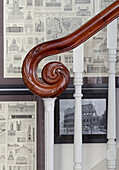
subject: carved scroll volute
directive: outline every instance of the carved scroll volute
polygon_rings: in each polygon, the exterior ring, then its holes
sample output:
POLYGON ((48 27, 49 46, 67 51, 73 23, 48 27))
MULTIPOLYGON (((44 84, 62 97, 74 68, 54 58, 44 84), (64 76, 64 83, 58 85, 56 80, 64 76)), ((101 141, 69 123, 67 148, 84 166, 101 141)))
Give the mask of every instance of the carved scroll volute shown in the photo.
POLYGON ((47 54, 47 48, 49 48, 49 46, 45 47, 45 50, 44 48, 44 44, 45 43, 41 44, 32 49, 27 55, 23 63, 22 70, 23 80, 27 87, 35 94, 44 98, 47 97, 55 97, 59 95, 65 90, 68 85, 70 77, 69 71, 68 70, 62 63, 58 62, 51 62, 49 63, 43 68, 42 73, 42 80, 39 79, 37 75, 37 68, 40 61, 44 58, 45 58, 44 54, 47 54))

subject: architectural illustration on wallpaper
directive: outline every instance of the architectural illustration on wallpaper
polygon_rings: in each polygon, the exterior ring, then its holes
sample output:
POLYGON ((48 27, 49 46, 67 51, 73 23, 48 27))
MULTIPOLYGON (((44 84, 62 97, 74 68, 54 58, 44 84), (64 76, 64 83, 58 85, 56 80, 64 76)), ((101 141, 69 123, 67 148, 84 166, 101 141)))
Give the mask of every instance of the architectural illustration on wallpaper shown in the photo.
POLYGON ((32 21, 33 21, 30 10, 27 14, 27 18, 25 20, 25 31, 26 33, 30 33, 30 35, 33 31, 33 25, 32 21))
POLYGON ((43 6, 43 0, 35 0, 35 6, 43 6))
POLYGON ((2 170, 5 170, 5 165, 3 165, 2 168, 2 170))
POLYGON ((30 102, 24 101, 22 102, 0 102, 0 107, 2 111, 0 114, 3 118, 4 115, 4 120, 0 121, 0 168, 1 170, 5 169, 12 170, 36 170, 36 159, 34 159, 34 157, 36 158, 36 142, 35 144, 36 138, 36 102, 30 102), (13 116, 16 115, 18 114, 18 117, 13 116), (28 122, 27 119, 31 119, 28 122))
MULTIPOLYGON (((20 78, 21 76, 21 72, 22 62, 28 51, 36 45, 45 41, 60 38, 67 35, 74 31, 78 28, 85 22, 94 15, 108 5, 114 1, 112 0, 102 0, 97 2, 97 0, 62 0, 64 1, 58 0, 24 0, 26 1, 20 0, 12 0, 14 1, 5 0, 4 3, 4 41, 4 77, 9 78, 13 77, 20 78)), ((108 66, 107 56, 106 37, 106 28, 96 35, 94 40, 93 37, 84 44, 84 77, 90 76, 88 77, 98 76, 100 77, 107 76, 108 66), (97 38, 102 38, 103 36, 103 40, 95 39, 97 38), (97 67, 98 64, 99 70, 97 67)), ((68 63, 65 59, 65 56, 69 54, 72 56, 72 53, 68 52, 64 54, 57 55, 56 61, 60 61, 60 57, 65 66, 70 70, 71 76, 73 76, 72 67, 72 63, 68 63)), ((41 71, 43 66, 53 57, 49 58, 43 61, 38 69, 38 75, 40 76, 41 71)), ((119 59, 116 64, 117 72, 117 76, 119 76, 119 59)), ((119 55, 119 50, 117 50, 117 58, 119 55)))
POLYGON ((71 33, 72 32, 81 25, 82 21, 81 18, 76 17, 74 18, 47 18, 46 21, 46 31, 47 31, 46 35, 46 39, 48 40, 60 38, 67 34, 71 33))
MULTIPOLYGON (((106 132, 106 100, 104 99, 83 99, 82 104, 82 133, 85 134, 105 134, 106 132), (103 104, 103 105, 101 109, 99 107, 102 102, 103 104)), ((60 104, 60 135, 72 135, 74 132, 74 109, 75 109, 73 105, 74 104, 74 100, 72 99, 64 100, 66 99, 61 99, 60 104)))
POLYGON ((114 2, 113 0, 102 0, 98 3, 100 3, 100 9, 104 9, 106 7, 110 4, 114 2))
POLYGON ((6 140, 6 131, 4 131, 0 133, 0 144, 4 144, 6 140))
POLYGON ((1 114, 0 116, 0 120, 5 120, 5 119, 1 114))
POLYGON ((19 45, 18 47, 15 37, 14 39, 13 37, 11 45, 9 47, 9 51, 14 52, 12 51, 17 51, 18 53, 19 49, 19 45))
POLYGON ((20 74, 22 70, 21 67, 17 66, 19 67, 14 66, 11 62, 7 67, 7 72, 10 73, 14 73, 12 74, 19 73, 20 74))
POLYGON ((11 121, 10 127, 8 131, 8 135, 12 136, 16 135, 16 131, 14 129, 14 125, 11 121))
POLYGON ((0 110, 2 110, 2 104, 0 104, 0 110))
POLYGON ((33 151, 31 151, 33 150, 28 147, 24 145, 23 145, 17 149, 15 149, 15 153, 17 156, 20 155, 25 155, 26 154, 27 155, 32 154, 33 151))
POLYGON ((16 164, 23 164, 21 165, 26 164, 27 164, 27 158, 24 156, 20 156, 16 158, 16 164))
POLYGON ((12 166, 14 167, 10 166, 9 165, 9 170, 31 170, 31 167, 29 166, 22 166, 18 165, 20 166, 12 166))
POLYGON ((27 0, 27 6, 32 6, 33 4, 33 0, 27 0))
POLYGON ((87 8, 82 8, 78 7, 77 16, 90 16, 91 15, 91 11, 90 13, 88 6, 87 8))
POLYGON ((5 124, 6 126, 5 122, 0 122, 0 132, 1 132, 5 131, 5 124))
POLYGON ((37 19, 35 22, 35 31, 38 32, 44 32, 44 21, 42 19, 38 18, 39 19, 35 18, 37 19))
POLYGON ((45 4, 47 8, 48 7, 61 7, 61 0, 46 0, 45 4))
MULTIPOLYGON (((24 45, 24 39, 22 39, 22 46, 20 52, 22 53, 26 52, 24 45)), ((23 59, 21 58, 20 58, 21 60, 23 59)))
POLYGON ((19 103, 15 102, 17 103, 12 103, 8 104, 9 114, 11 112, 16 113, 23 112, 28 113, 31 112, 29 113, 33 112, 34 114, 35 110, 35 104, 33 103, 19 103))
POLYGON ((27 40, 27 46, 32 46, 33 44, 33 37, 28 37, 27 40))
POLYGON ((8 160, 14 160, 13 152, 11 150, 9 153, 8 160))
POLYGON ((82 4, 86 3, 90 3, 92 1, 90 0, 75 0, 76 5, 78 3, 84 3, 82 4))
POLYGON ((72 0, 64 0, 64 11, 72 11, 72 0))
POLYGON ((18 26, 15 24, 13 26, 9 27, 6 28, 6 32, 11 33, 22 33, 24 29, 22 28, 24 27, 18 26))
POLYGON ((9 12, 8 21, 9 22, 14 22, 14 20, 21 21, 24 19, 23 12, 20 10, 24 8, 23 7, 19 7, 19 0, 13 0, 13 7, 10 7, 11 11, 9 12))
POLYGON ((26 142, 26 137, 18 137, 17 140, 17 142, 26 142))
POLYGON ((7 0, 6 3, 7 4, 9 4, 9 0, 7 0))
POLYGON ((21 131, 21 123, 23 122, 19 121, 16 121, 16 129, 17 131, 21 131))
POLYGON ((0 155, 0 162, 2 162, 2 160, 5 160, 5 155, 0 155))
POLYGON ((29 124, 27 132, 27 142, 32 142, 31 130, 31 126, 29 124))

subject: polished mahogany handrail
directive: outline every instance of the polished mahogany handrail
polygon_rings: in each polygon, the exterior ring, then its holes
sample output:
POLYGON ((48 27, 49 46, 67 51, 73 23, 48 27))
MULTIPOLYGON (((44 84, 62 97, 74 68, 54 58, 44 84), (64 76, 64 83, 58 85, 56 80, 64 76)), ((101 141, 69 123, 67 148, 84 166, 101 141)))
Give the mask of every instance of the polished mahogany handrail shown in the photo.
POLYGON ((118 17, 119 15, 119 0, 117 0, 108 7, 98 14, 74 32, 69 35, 59 39, 46 42, 43 43, 36 46, 32 49, 31 49, 24 60, 22 68, 23 81, 30 90, 37 95, 43 97, 53 97, 57 96, 63 92, 66 88, 69 82, 70 75, 68 70, 62 63, 56 62, 52 62, 47 64, 43 69, 42 74, 42 79, 44 80, 40 80, 37 75, 37 67, 40 61, 46 57, 57 54, 65 52, 73 49, 81 44, 91 37, 96 33, 106 26, 112 21, 118 17))

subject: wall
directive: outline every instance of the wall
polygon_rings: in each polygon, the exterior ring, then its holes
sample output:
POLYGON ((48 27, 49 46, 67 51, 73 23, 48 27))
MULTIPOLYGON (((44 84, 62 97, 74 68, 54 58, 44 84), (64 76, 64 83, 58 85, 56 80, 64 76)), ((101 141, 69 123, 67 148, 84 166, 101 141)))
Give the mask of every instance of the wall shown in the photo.
MULTIPOLYGON (((84 166, 83 170, 90 170, 97 164, 106 157, 106 144, 83 144, 83 166, 84 166)), ((56 144, 55 147, 55 170, 72 170, 73 168, 73 144, 56 144)), ((119 89, 116 90, 117 100, 117 122, 119 122, 119 105, 118 106, 119 98, 119 89)), ((117 125, 117 144, 119 147, 119 123, 117 125)))

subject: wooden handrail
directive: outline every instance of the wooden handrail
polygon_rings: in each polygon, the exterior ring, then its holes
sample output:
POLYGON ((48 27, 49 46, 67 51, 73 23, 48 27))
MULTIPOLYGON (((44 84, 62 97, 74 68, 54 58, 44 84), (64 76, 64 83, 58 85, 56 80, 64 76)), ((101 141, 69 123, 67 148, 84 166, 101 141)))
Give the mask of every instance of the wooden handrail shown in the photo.
POLYGON ((37 67, 40 61, 46 57, 57 54, 65 52, 73 49, 81 44, 91 37, 103 28, 108 25, 108 24, 119 16, 119 0, 117 0, 108 7, 94 17, 74 32, 69 35, 59 39, 46 42, 43 43, 36 46, 32 49, 30 51, 25 58, 23 63, 22 70, 23 80, 27 87, 35 94, 42 97, 53 97, 57 96, 63 92, 66 88, 69 82, 70 75, 68 70, 62 63, 56 62, 52 62, 47 64, 43 69, 42 73, 42 77, 43 81, 38 78, 37 73, 37 67))

